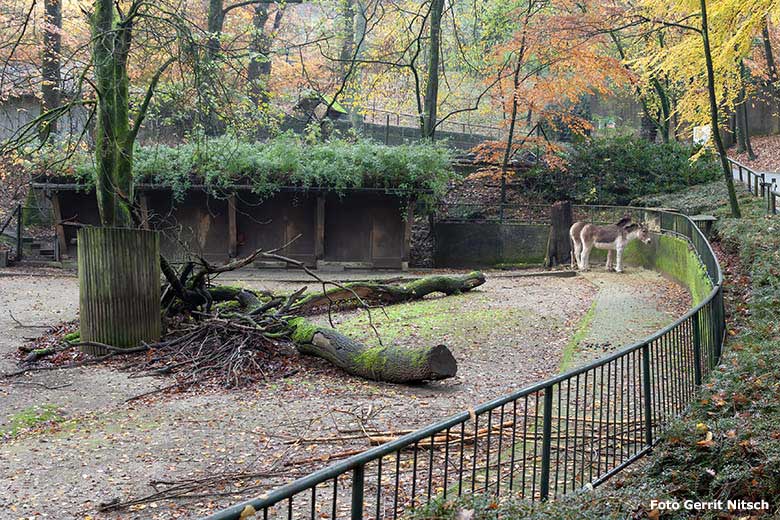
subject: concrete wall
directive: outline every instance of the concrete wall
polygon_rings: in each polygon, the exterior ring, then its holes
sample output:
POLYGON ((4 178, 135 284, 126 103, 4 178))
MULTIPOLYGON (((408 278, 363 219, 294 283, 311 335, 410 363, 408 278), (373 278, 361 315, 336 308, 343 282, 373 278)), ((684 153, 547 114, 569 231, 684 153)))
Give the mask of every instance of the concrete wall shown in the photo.
MULTIPOLYGON (((549 231, 548 225, 464 222, 440 222, 435 224, 434 230, 436 241, 434 261, 436 267, 489 267, 501 264, 540 264, 544 261, 549 231)), ((690 290, 694 305, 706 298, 712 288, 705 269, 687 241, 670 235, 655 235, 649 245, 635 240, 629 244, 624 252, 625 265, 640 266, 658 271, 673 279, 690 290)), ((604 265, 607 251, 594 249, 590 259, 593 266, 604 265)))
POLYGON ((549 225, 485 222, 437 222, 434 226, 435 245, 434 256, 434 267, 487 267, 502 264, 541 264, 544 260, 549 232, 549 225))
MULTIPOLYGON (((11 138, 21 127, 29 123, 40 115, 40 101, 33 96, 26 96, 19 98, 12 98, 0 104, 0 141, 11 138)), ((82 131, 88 118, 88 111, 82 107, 74 107, 70 113, 60 118, 58 122, 58 134, 63 136, 68 134, 79 135, 82 131)))

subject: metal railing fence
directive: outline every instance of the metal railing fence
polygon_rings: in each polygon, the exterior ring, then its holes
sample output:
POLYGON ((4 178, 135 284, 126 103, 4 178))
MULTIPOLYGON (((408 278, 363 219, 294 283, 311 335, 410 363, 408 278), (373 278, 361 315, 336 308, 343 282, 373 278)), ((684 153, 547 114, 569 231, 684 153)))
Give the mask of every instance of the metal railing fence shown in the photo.
MULTIPOLYGON (((457 133, 468 135, 478 135, 498 140, 505 137, 506 129, 498 125, 488 125, 481 122, 474 122, 468 119, 469 112, 465 112, 466 119, 447 119, 438 123, 437 131, 457 133)), ((363 117, 364 122, 380 125, 415 128, 419 130, 421 123, 420 115, 392 111, 376 108, 362 108, 358 111, 363 117)))
POLYGON ((780 195, 777 184, 776 179, 772 179, 767 183, 766 173, 758 173, 747 166, 731 158, 727 157, 727 161, 731 165, 733 176, 746 186, 748 192, 756 197, 760 197, 764 199, 766 203, 766 214, 777 214, 777 199, 780 195))
POLYGON ((648 337, 596 361, 496 399, 339 462, 247 502, 241 503, 208 517, 212 520, 237 519, 248 504, 254 507, 258 518, 339 518, 362 519, 399 518, 439 497, 444 499, 470 494, 511 495, 531 500, 550 500, 585 486, 600 484, 648 452, 674 419, 694 400, 699 386, 719 361, 725 329, 721 269, 707 239, 690 219, 682 214, 641 208, 579 207, 574 210, 593 220, 612 220, 617 212, 636 214, 653 221, 661 231, 686 238, 704 265, 713 287, 707 298, 674 323, 648 337))

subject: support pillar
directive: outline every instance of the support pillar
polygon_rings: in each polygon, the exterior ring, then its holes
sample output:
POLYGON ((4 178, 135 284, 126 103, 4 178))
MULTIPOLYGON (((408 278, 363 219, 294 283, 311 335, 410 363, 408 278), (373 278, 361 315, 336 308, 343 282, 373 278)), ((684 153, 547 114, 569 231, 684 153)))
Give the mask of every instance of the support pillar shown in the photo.
POLYGON ((317 197, 316 219, 315 226, 315 263, 324 258, 325 221, 325 197, 321 195, 317 197))
POLYGON ((67 256, 68 248, 64 229, 61 209, 61 205, 59 199, 58 192, 53 192, 51 199, 53 216, 55 227, 55 231, 59 249, 60 255, 67 256))
POLYGON ((233 258, 237 256, 237 227, 236 204, 236 198, 234 194, 231 194, 228 198, 228 248, 229 257, 233 258))
POLYGON ((404 225, 404 229, 402 259, 402 268, 408 268, 408 264, 410 260, 411 251, 412 228, 414 221, 414 212, 415 202, 413 199, 408 202, 404 225))

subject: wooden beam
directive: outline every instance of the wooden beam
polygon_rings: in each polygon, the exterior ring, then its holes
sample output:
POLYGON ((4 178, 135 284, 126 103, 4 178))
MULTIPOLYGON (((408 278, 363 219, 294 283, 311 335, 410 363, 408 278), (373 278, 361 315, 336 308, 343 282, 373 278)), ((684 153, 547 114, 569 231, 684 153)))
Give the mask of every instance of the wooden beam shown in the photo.
POLYGON ((404 232, 403 243, 402 262, 409 262, 410 258, 411 248, 412 226, 414 221, 414 210, 415 202, 413 199, 408 202, 406 216, 404 223, 404 232))
POLYGON ((237 230, 236 207, 236 199, 235 195, 230 195, 228 199, 228 230, 229 252, 229 257, 234 258, 237 254, 237 230))
POLYGON ((147 194, 140 193, 139 198, 139 202, 141 217, 141 227, 146 230, 150 230, 149 207, 147 194))
POLYGON ((317 203, 315 227, 315 261, 324 258, 325 219, 325 196, 317 196, 317 203))
POLYGON ((67 244, 65 232, 62 223, 63 219, 62 217, 61 206, 57 192, 53 192, 51 199, 56 235, 61 256, 67 256, 68 254, 67 244))

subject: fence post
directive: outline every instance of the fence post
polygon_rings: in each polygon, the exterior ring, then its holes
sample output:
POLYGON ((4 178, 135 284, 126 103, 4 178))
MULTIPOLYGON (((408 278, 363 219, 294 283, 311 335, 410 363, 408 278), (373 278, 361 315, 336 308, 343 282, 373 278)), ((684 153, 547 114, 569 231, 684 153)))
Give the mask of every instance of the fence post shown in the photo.
POLYGON ((739 178, 740 182, 744 183, 743 174, 743 170, 741 165, 739 165, 738 168, 739 174, 739 178))
POLYGON ((763 197, 765 196, 766 184, 765 174, 763 172, 761 175, 761 196, 763 197))
POLYGON ((701 341, 700 318, 701 309, 692 316, 693 324, 693 339, 694 361, 694 380, 696 386, 700 386, 702 382, 701 355, 701 341))
POLYGON ((363 516, 363 512, 364 478, 365 468, 362 463, 354 468, 353 472, 351 506, 351 520, 362 520, 363 516))
POLYGON ((642 370, 643 386, 644 400, 645 430, 645 440, 648 447, 653 446, 653 436, 652 429, 653 425, 652 418, 652 389, 650 377, 650 347, 649 343, 645 343, 642 347, 642 370))
POLYGON ((758 197, 759 195, 759 177, 758 175, 754 173, 753 194, 754 196, 758 197))
POLYGON ((553 394, 553 388, 552 385, 545 388, 543 415, 543 433, 541 459, 540 494, 541 501, 547 500, 549 496, 551 449, 552 404, 553 394))
POLYGON ((385 143, 383 144, 388 145, 389 143, 390 123, 390 116, 388 113, 386 116, 385 137, 385 143))
POLYGON ((721 351, 722 347, 723 333, 725 330, 725 325, 724 314, 725 316, 723 301, 723 290, 721 285, 715 297, 715 305, 717 317, 717 328, 716 326, 717 335, 714 347, 714 357, 715 364, 720 363, 721 351))

